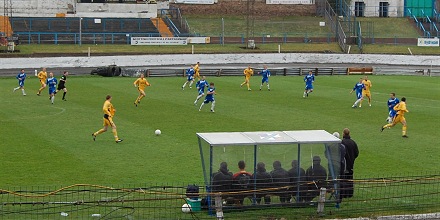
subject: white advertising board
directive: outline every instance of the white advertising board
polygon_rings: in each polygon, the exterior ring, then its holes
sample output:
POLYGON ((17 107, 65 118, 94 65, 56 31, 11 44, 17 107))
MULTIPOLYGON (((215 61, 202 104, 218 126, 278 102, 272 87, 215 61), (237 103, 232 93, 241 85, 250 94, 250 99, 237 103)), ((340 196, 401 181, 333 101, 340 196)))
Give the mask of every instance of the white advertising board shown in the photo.
POLYGON ((192 44, 209 44, 210 42, 210 37, 188 37, 187 39, 187 43, 192 44))
POLYGON ((266 4, 315 4, 314 0, 266 0, 266 4))
POLYGON ((439 38, 418 38, 418 41, 417 46, 432 46, 430 47, 438 46, 440 45, 439 40, 439 38))
POLYGON ((216 2, 213 0, 174 0, 175 3, 188 4, 213 4, 216 2))
POLYGON ((183 37, 131 37, 131 45, 187 45, 187 38, 183 37))

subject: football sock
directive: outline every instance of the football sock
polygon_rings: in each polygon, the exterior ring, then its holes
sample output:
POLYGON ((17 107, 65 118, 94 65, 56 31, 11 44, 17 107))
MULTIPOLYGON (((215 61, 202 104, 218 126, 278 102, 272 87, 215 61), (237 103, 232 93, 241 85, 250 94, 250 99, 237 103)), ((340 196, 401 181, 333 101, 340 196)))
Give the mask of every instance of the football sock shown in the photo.
POLYGON ((26 95, 25 90, 24 89, 20 89, 22 90, 22 94, 25 95, 26 95))
POLYGON ((406 135, 407 127, 405 124, 402 128, 402 136, 405 136, 406 135))
POLYGON ((189 85, 189 87, 192 87, 193 81, 191 81, 189 85))
POLYGON ((116 141, 119 139, 117 134, 117 130, 115 128, 111 130, 113 131, 112 132, 116 141))
POLYGON ((197 95, 196 102, 202 97, 202 96, 203 95, 199 95, 198 97, 197 95))
POLYGON ((355 101, 354 106, 356 106, 360 103, 358 102, 361 102, 362 99, 359 99, 355 101))
POLYGON ((54 97, 56 96, 51 96, 51 102, 53 105, 54 101, 54 97))
POLYGON ((41 92, 44 88, 45 87, 41 87, 38 91, 38 93, 42 93, 41 92))
POLYGON ((211 105, 211 110, 214 111, 215 105, 215 101, 213 101, 211 105))
POLYGON ((199 110, 200 111, 204 105, 204 102, 203 101, 200 107, 199 110))
POLYGON ((363 100, 361 100, 360 103, 361 106, 363 101, 363 100))
POLYGON ((267 86, 268 90, 270 90, 270 87, 268 83, 267 86))
POLYGON ((140 102, 142 98, 146 97, 144 95, 140 95, 138 99, 138 102, 140 102))
POLYGON ((62 99, 65 99, 66 92, 64 92, 63 95, 62 99))
POLYGON ((187 83, 188 82, 185 82, 182 87, 182 88, 186 87, 187 83))
POLYGON ((15 89, 14 87, 14 91, 18 90, 19 88, 20 90, 20 87, 16 87, 15 89))

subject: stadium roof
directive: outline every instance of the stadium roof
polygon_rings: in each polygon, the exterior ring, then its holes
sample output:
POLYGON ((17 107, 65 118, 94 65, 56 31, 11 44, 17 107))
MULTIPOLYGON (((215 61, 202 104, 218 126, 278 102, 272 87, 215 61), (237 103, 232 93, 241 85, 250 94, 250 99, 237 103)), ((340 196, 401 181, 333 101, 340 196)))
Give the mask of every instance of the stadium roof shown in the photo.
POLYGON ((299 131, 269 131, 247 132, 223 132, 201 133, 197 133, 198 137, 204 140, 212 146, 244 145, 259 145, 266 144, 264 145, 285 144, 311 144, 334 143, 339 143, 342 141, 340 139, 335 137, 331 134, 324 130, 303 130, 299 131))

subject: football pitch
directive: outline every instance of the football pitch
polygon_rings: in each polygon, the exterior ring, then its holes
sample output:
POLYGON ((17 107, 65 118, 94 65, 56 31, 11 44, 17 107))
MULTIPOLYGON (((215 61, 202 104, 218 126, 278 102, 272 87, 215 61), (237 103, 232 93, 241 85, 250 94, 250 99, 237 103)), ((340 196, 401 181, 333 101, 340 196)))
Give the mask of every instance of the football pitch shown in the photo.
MULTIPOLYGON (((145 90, 147 95, 137 108, 133 103, 138 94, 133 84, 135 78, 103 78, 95 76, 70 76, 66 84, 68 91, 65 102, 61 100, 61 94, 57 94, 54 106, 49 102, 46 88, 41 96, 36 95, 39 85, 37 78, 32 76, 25 81, 27 96, 22 96, 20 91, 12 92, 18 81, 13 77, 0 77, 0 124, 1 143, 0 186, 71 185, 80 183, 105 185, 116 184, 203 182, 201 163, 196 132, 246 131, 325 130, 332 133, 349 127, 361 153, 355 163, 355 178, 373 178, 385 175, 389 176, 416 175, 422 172, 438 172, 438 133, 440 121, 440 77, 402 76, 371 76, 373 102, 370 108, 365 100, 361 108, 351 108, 356 96, 349 93, 360 76, 317 76, 314 83, 315 91, 307 98, 303 98, 304 83, 302 76, 274 76, 270 78, 271 92, 264 87, 259 91, 260 76, 251 77, 252 92, 240 87, 244 77, 207 77, 207 82, 214 82, 217 91, 215 114, 209 111, 210 103, 200 111, 193 103, 197 95, 196 88, 182 90, 181 86, 186 80, 182 77, 165 77, 147 78, 152 85, 145 90), (395 92, 398 98, 406 97, 409 111, 405 116, 408 124, 408 139, 401 137, 401 125, 379 132, 387 116, 387 102, 390 92, 395 92), (110 131, 98 136, 95 142, 90 135, 102 127, 102 107, 106 94, 111 94, 116 112, 114 119, 120 136, 125 141, 116 144, 110 131), (156 129, 163 131, 159 137, 153 133, 156 129)), ((235 173, 235 163, 228 168, 235 173)), ((308 164, 301 164, 305 169, 308 164)))

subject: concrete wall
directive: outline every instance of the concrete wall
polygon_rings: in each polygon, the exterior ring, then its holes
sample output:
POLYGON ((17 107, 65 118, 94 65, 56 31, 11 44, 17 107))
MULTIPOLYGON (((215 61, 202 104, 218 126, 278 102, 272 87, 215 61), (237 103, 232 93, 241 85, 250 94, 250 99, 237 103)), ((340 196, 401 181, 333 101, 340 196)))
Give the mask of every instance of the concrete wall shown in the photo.
MULTIPOLYGON (((64 13, 68 17, 113 17, 136 18, 146 18, 157 17, 157 4, 134 4, 114 3, 110 4, 104 3, 76 3, 76 0, 12 0, 12 16, 17 17, 55 17, 57 13, 64 13)), ((4 11, 4 4, 0 4, 0 11, 4 11)))

